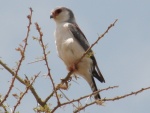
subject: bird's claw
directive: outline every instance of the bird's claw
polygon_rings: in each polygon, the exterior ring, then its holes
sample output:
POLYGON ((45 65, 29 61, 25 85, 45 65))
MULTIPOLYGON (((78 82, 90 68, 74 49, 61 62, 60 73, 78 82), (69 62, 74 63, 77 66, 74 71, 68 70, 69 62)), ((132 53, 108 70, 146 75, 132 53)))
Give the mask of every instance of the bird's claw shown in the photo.
POLYGON ((77 70, 77 66, 74 64, 72 65, 68 68, 69 71, 73 71, 73 72, 77 70))
POLYGON ((62 83, 70 82, 72 79, 72 77, 69 77, 69 79, 63 78, 61 79, 62 83))

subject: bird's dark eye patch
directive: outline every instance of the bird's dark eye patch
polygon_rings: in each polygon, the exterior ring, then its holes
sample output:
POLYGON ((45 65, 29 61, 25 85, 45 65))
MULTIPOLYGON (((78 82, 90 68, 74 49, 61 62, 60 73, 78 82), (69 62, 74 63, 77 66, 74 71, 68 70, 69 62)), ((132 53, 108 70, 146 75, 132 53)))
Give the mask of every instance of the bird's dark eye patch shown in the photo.
POLYGON ((58 9, 54 12, 57 14, 61 13, 63 11, 60 9, 58 9))

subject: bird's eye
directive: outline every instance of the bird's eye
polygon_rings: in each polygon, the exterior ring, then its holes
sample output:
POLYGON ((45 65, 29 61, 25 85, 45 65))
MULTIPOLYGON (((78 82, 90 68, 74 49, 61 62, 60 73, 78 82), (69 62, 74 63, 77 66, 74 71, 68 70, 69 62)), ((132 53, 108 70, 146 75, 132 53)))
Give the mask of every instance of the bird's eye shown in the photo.
POLYGON ((56 14, 58 14, 62 12, 62 10, 61 9, 57 9, 56 12, 56 14))

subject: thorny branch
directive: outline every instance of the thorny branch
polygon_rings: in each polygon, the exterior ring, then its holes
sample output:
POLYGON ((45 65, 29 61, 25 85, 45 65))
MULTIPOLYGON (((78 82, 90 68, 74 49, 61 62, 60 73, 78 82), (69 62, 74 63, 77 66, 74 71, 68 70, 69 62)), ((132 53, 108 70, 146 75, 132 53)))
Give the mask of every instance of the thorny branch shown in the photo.
POLYGON ((145 87, 147 88, 141 88, 141 89, 134 92, 129 93, 121 96, 117 96, 113 98, 108 99, 106 98, 102 99, 102 101, 113 101, 118 100, 124 98, 125 98, 132 95, 136 95, 144 91, 145 90, 146 90, 150 89, 150 87, 145 87))
MULTIPOLYGON (((44 103, 38 95, 33 86, 30 86, 30 89, 35 98, 40 105, 43 106, 45 105, 45 101, 44 103)), ((15 76, 15 73, 11 70, 13 69, 11 69, 4 63, 0 60, 0 64, 10 73, 13 75, 11 76, 15 76)), ((18 81, 24 85, 26 85, 25 81, 18 76, 20 75, 17 75, 16 78, 18 81)))
POLYGON ((26 87, 26 89, 24 93, 22 93, 18 101, 14 107, 14 111, 13 109, 12 113, 15 113, 15 111, 18 106, 25 95, 33 84, 37 77, 39 76, 40 72, 36 75, 35 76, 30 84, 30 81, 27 80, 26 87))
MULTIPOLYGON (((150 89, 150 87, 146 87, 148 88, 143 88, 134 92, 129 93, 121 96, 117 96, 113 98, 105 98, 100 100, 98 100, 102 103, 106 101, 114 101, 122 99, 132 95, 136 95, 144 91, 145 90, 146 90, 150 89)), ((78 108, 78 109, 73 112, 76 113, 82 110, 91 105, 99 103, 97 100, 95 101, 94 101, 90 103, 78 108)))
POLYGON ((5 100, 6 100, 10 93, 12 89, 17 75, 22 63, 25 58, 25 54, 24 56, 27 45, 27 43, 30 31, 30 27, 32 23, 31 22, 32 12, 33 12, 32 8, 30 8, 30 12, 31 14, 26 17, 30 20, 29 21, 28 29, 25 40, 24 41, 25 45, 24 43, 24 47, 22 46, 24 48, 20 49, 22 48, 18 48, 15 50, 20 51, 21 55, 21 57, 19 61, 18 65, 13 78, 12 77, 12 81, 8 91, 4 98, 0 103, 0 107, 2 105, 5 100))
POLYGON ((96 91, 98 92, 94 92, 85 96, 81 97, 80 98, 71 100, 67 102, 61 103, 59 106, 58 104, 55 108, 54 106, 54 109, 50 112, 53 113, 56 111, 54 110, 58 110, 56 109, 64 105, 70 104, 75 102, 79 102, 83 99, 84 99, 88 97, 90 97, 96 93, 100 92, 111 89, 119 87, 117 86, 113 86, 111 87, 106 88, 96 91))
POLYGON ((50 68, 48 63, 46 51, 46 48, 44 44, 43 40, 42 36, 43 38, 43 34, 40 27, 39 27, 38 23, 35 23, 36 27, 36 28, 38 31, 40 36, 39 40, 43 49, 44 58, 44 62, 45 61, 48 72, 48 76, 49 76, 53 86, 53 90, 56 96, 58 105, 60 104, 59 97, 58 99, 57 91, 55 87, 55 84, 53 80, 52 76, 50 72, 50 68))

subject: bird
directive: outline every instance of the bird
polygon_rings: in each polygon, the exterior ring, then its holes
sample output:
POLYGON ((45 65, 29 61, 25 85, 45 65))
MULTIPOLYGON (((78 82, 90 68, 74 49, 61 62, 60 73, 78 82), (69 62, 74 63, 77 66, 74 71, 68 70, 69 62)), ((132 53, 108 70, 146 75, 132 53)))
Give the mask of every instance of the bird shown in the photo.
MULTIPOLYGON (((85 52, 90 46, 90 45, 87 39, 83 33, 80 29, 76 21, 74 14, 72 10, 66 7, 56 7, 56 8, 52 10, 50 15, 50 19, 52 19, 55 21, 56 27, 54 34, 55 38, 55 42, 58 55, 62 60, 66 66, 68 71, 73 71, 73 74, 78 75, 85 79, 91 88, 93 92, 98 91, 98 89, 95 82, 94 77, 104 84, 105 80, 99 68, 95 57, 92 50, 90 50, 91 55, 87 55, 76 65, 75 65, 78 60, 82 57, 85 52)), ((95 93, 94 96, 95 100, 100 99, 101 99, 100 95, 99 93, 95 93)))

